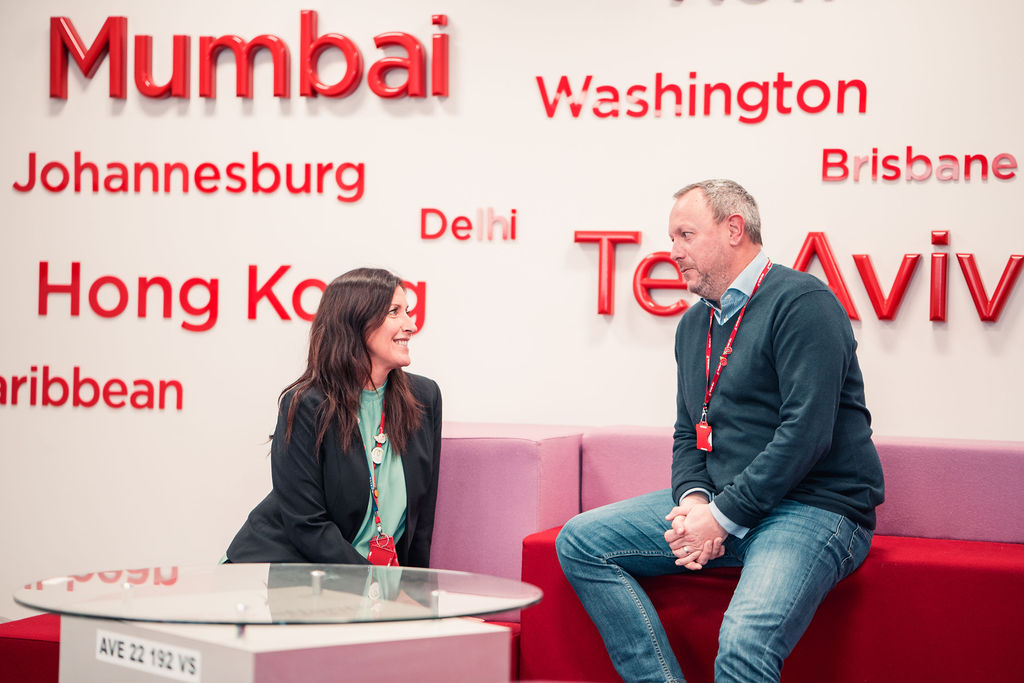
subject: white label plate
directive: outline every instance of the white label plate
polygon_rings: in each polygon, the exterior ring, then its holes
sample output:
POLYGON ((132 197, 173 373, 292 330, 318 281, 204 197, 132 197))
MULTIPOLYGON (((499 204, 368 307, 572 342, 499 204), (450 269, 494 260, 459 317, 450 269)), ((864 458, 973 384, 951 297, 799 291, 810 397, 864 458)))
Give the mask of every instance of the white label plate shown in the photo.
POLYGON ((104 630, 96 629, 96 657, 97 661, 118 665, 181 681, 188 681, 197 683, 201 681, 201 653, 195 650, 104 630))

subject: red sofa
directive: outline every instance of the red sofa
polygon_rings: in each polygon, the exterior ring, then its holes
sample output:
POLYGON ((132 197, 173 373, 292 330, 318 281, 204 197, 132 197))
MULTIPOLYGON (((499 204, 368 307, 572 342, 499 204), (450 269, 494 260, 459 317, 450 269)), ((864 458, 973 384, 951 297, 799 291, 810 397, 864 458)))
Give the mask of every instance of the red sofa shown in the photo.
POLYGON ((41 614, 21 619, 0 623, 0 682, 37 683, 54 683, 58 680, 60 617, 52 614, 41 614))
MULTIPOLYGON (((783 670, 784 682, 1024 681, 1024 667, 1013 657, 1024 626, 1024 443, 945 441, 922 439, 876 439, 886 476, 887 502, 880 508, 876 541, 865 565, 830 594, 783 670)), ((522 579, 544 589, 543 602, 521 612, 519 674, 525 680, 618 681, 595 630, 561 573, 552 545, 558 528, 573 513, 667 486, 671 454, 671 433, 667 430, 625 427, 597 429, 503 425, 446 425, 432 566, 512 576, 522 561, 522 579), (479 553, 480 527, 493 537, 487 553, 479 553), (502 505, 491 505, 497 491, 502 505)), ((717 570, 698 575, 663 577, 644 582, 667 627, 674 648, 691 683, 712 680, 718 628, 739 570, 717 570)), ((59 618, 47 615, 0 625, 0 681, 56 681, 59 618)), ((513 655, 517 644, 515 623, 511 623, 513 655)))
MULTIPOLYGON (((877 438, 876 442, 886 475, 887 501, 878 511, 878 529, 866 563, 828 596, 783 669, 783 682, 846 683, 860 682, 1023 681, 1024 665, 1014 656, 1024 633, 1024 453, 1024 443, 877 438)), ((520 674, 524 680, 618 681, 598 634, 562 573, 553 548, 558 527, 525 538, 522 579, 544 589, 544 601, 522 613, 520 674)), ((642 580, 661 618, 688 682, 712 682, 718 630, 740 570, 727 569, 642 580)), ((667 486, 672 438, 665 430, 618 428, 584 433, 581 445, 581 500, 583 510, 667 486)))

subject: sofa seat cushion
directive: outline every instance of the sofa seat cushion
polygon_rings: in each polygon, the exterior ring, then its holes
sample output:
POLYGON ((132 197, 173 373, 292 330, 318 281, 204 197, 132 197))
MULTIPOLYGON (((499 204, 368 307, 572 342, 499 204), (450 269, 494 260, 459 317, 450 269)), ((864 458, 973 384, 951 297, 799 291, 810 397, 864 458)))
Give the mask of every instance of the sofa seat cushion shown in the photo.
MULTIPOLYGON (((870 554, 861 568, 830 593, 814 617, 807 632, 785 664, 782 679, 785 683, 829 681, 835 683, 910 681, 1019 681, 1021 668, 1014 658, 1024 623, 1024 544, 973 542, 876 535, 870 554)), ((597 632, 562 573, 553 547, 558 528, 529 536, 524 541, 523 580, 541 587, 545 594, 541 603, 522 612, 521 674, 524 679, 618 681, 597 632)), ((703 573, 660 577, 641 580, 660 616, 688 681, 712 683, 718 630, 739 574, 738 569, 720 569, 703 573)))
POLYGON ((53 614, 42 614, 17 620, 0 623, 0 681, 16 681, 20 683, 57 683, 59 668, 60 616, 53 614))

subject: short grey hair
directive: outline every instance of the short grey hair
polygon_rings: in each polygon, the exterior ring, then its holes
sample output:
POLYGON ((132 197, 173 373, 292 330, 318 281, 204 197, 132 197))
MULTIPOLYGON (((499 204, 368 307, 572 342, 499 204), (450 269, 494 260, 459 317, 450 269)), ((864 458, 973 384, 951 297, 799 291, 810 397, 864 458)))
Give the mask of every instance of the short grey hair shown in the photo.
POLYGON ((760 230, 761 226, 759 212, 756 201, 751 194, 736 182, 726 179, 711 179, 687 185, 674 194, 674 198, 678 199, 692 190, 699 189, 703 190, 707 204, 713 213, 713 218, 717 224, 733 214, 738 214, 744 219, 746 232, 754 244, 761 245, 762 241, 760 230))

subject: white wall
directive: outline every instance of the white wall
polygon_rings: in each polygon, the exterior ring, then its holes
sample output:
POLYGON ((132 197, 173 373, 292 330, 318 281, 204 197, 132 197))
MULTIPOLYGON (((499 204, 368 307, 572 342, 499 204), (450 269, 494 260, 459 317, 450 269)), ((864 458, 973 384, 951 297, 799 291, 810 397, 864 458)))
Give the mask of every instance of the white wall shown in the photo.
MULTIPOLYGON (((1024 316, 1024 284, 1016 283, 997 322, 981 322, 953 253, 973 253, 990 297, 1011 254, 1024 254, 1019 214, 1020 179, 956 182, 822 182, 822 149, 924 155, 1023 154, 1018 36, 1024 10, 1018 2, 763 0, 499 2, 282 2, 68 3, 2 0, 0 174, 9 188, 0 193, 0 376, 11 386, 14 377, 71 376, 74 365, 93 379, 178 379, 184 391, 181 411, 29 405, 27 390, 0 406, 0 617, 28 614, 4 597, 30 579, 71 571, 216 561, 247 511, 269 488, 266 435, 272 430, 277 392, 303 368, 307 323, 279 320, 265 300, 255 321, 246 319, 248 267, 257 266, 261 284, 282 264, 293 266, 275 290, 285 303, 304 278, 327 280, 357 265, 379 265, 427 286, 426 325, 413 344, 413 370, 436 378, 444 389, 446 419, 461 421, 670 425, 674 417, 672 342, 675 319, 650 316, 632 299, 632 272, 644 254, 668 248, 666 222, 673 191, 687 182, 720 175, 741 181, 761 202, 767 251, 778 262, 791 266, 808 232, 825 231, 861 319, 854 324, 877 434, 1022 440, 1019 389, 1024 378, 1019 352, 1024 316), (323 195, 196 193, 21 192, 30 153, 71 166, 76 149, 102 169, 110 162, 247 163, 253 151, 274 163, 365 162, 365 195, 351 204, 323 195), (654 85, 655 72, 686 88, 694 71, 699 82, 775 81, 779 71, 794 82, 862 79, 868 90, 866 112, 776 113, 753 125, 737 121, 742 112, 609 118, 569 115, 564 101, 553 118, 546 115, 535 77, 617 86, 654 85), (319 12, 319 33, 343 33, 358 45, 367 66, 381 57, 371 38, 386 31, 408 31, 430 48, 431 13, 448 14, 451 45, 450 97, 382 100, 362 85, 350 98, 313 100, 298 96, 299 17, 304 8, 319 12), (88 44, 108 16, 127 15, 129 36, 153 35, 156 80, 169 78, 171 35, 191 35, 191 99, 152 100, 136 91, 129 60, 127 98, 109 98, 108 60, 89 81, 71 64, 67 100, 49 97, 50 16, 68 16, 88 44), (290 46, 290 99, 272 97, 270 57, 257 57, 252 99, 234 96, 234 62, 220 58, 215 100, 198 97, 198 36, 236 34, 248 39, 269 32, 290 46), (170 319, 136 317, 138 276, 166 276, 176 287, 189 278, 219 279, 219 316, 209 331, 189 332, 177 300, 170 319), (518 214, 515 242, 419 238, 420 210, 426 206, 472 217, 483 207, 518 214), (618 247, 614 315, 597 315, 597 246, 573 243, 574 230, 641 230, 643 244, 618 247), (923 254, 896 320, 878 321, 851 255, 869 254, 887 292, 904 253, 923 254), (82 315, 70 316, 68 296, 50 296, 47 316, 38 314, 39 267, 49 262, 51 282, 68 283, 72 261, 82 263, 82 315), (107 320, 89 309, 88 286, 103 275, 116 275, 130 287, 128 312, 107 320), (929 259, 933 250, 950 254, 947 322, 929 321, 929 259), (932 247, 932 230, 949 230, 950 247, 932 247)), ((320 63, 323 80, 338 80, 344 64, 332 51, 320 63)), ((112 306, 114 289, 101 291, 101 306, 112 306)))

